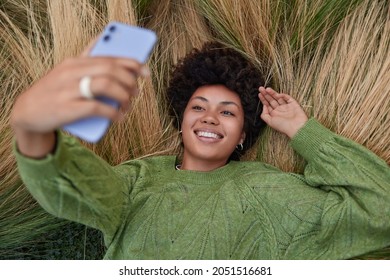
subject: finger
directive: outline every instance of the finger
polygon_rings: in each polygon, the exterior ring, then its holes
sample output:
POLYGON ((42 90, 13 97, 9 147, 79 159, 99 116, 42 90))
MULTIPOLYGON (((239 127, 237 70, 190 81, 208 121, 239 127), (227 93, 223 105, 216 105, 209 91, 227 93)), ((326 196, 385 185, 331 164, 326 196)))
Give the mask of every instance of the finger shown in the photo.
POLYGON ((93 100, 81 101, 78 100, 72 103, 67 104, 66 109, 62 109, 62 108, 57 111, 57 117, 62 120, 63 124, 71 123, 78 120, 83 119, 90 117, 103 117, 111 120, 115 120, 119 118, 120 114, 118 110, 114 107, 97 100, 93 100))
MULTIPOLYGON (((76 58, 68 59, 59 66, 54 69, 51 74, 56 81, 57 86, 62 85, 74 89, 78 87, 82 78, 88 76, 92 78, 100 76, 106 76, 111 79, 115 79, 125 87, 129 95, 136 95, 138 92, 136 79, 139 72, 142 72, 142 65, 133 60, 116 58, 108 58, 100 57, 98 58, 76 58)), ((99 90, 94 93, 100 93, 104 92, 99 90)), ((77 89, 76 94, 81 93, 77 89)))
POLYGON ((114 106, 109 105, 97 100, 92 101, 94 102, 89 102, 85 107, 85 111, 88 116, 99 116, 107 118, 113 121, 117 120, 120 116, 120 111, 113 107, 114 106))
POLYGON ((138 91, 136 86, 130 87, 125 86, 119 81, 115 78, 104 76, 96 76, 91 79, 90 89, 92 93, 95 97, 104 96, 115 100, 120 103, 120 107, 126 110, 128 110, 131 97, 137 95, 138 91))
POLYGON ((263 105, 263 110, 261 116, 260 114, 261 119, 265 121, 268 124, 270 122, 271 118, 270 111, 269 112, 269 107, 267 105, 263 105))
POLYGON ((259 98, 264 105, 267 105, 272 111, 271 105, 269 101, 266 97, 266 96, 270 94, 268 92, 267 94, 266 88, 262 86, 260 87, 259 88, 259 98))
POLYGON ((276 99, 279 104, 279 105, 283 105, 287 104, 287 102, 283 97, 283 95, 282 97, 279 93, 277 96, 277 99, 276 99))
MULTIPOLYGON (((93 69, 91 70, 87 67, 81 67, 74 70, 73 76, 75 81, 79 81, 82 77, 89 76, 92 80, 96 77, 106 77, 109 79, 114 79, 122 84, 130 90, 137 86, 137 81, 136 76, 132 73, 121 67, 113 67, 111 71, 109 69, 111 68, 104 69, 98 70, 100 69, 93 69), (84 74, 88 72, 88 75, 84 74)), ((70 77, 65 77, 68 78, 70 77)))
POLYGON ((263 92, 259 92, 258 96, 260 100, 262 103, 263 104, 269 106, 270 106, 269 101, 268 103, 267 99, 265 99, 263 92))
POLYGON ((267 92, 268 92, 274 96, 280 103, 281 104, 287 104, 292 102, 296 100, 289 95, 284 93, 279 93, 274 90, 271 88, 267 88, 267 92))
POLYGON ((264 94, 264 98, 268 101, 268 103, 272 109, 278 108, 279 104, 275 96, 267 91, 265 95, 264 94))
POLYGON ((75 59, 74 66, 71 61, 70 64, 72 64, 67 66, 70 68, 74 68, 75 71, 75 75, 80 74, 80 72, 83 77, 86 74, 91 75, 98 74, 111 73, 115 73, 119 68, 123 68, 123 69, 132 73, 136 76, 145 76, 147 73, 147 67, 132 59, 113 57, 88 57, 84 58, 75 59))
POLYGON ((137 80, 135 76, 130 73, 126 72, 120 73, 120 71, 119 71, 114 74, 102 75, 94 76, 90 77, 93 79, 97 79, 98 81, 102 80, 101 83, 98 83, 99 87, 98 88, 104 92, 106 86, 110 87, 109 86, 116 83, 120 86, 123 87, 128 94, 134 96, 138 94, 137 80))
POLYGON ((263 104, 263 108, 262 113, 264 115, 269 115, 269 110, 268 106, 263 104))
POLYGON ((111 120, 116 120, 120 115, 120 114, 119 110, 112 106, 101 101, 94 99, 96 100, 91 100, 88 102, 81 102, 76 106, 80 109, 78 119, 82 118, 91 117, 97 116, 107 118, 111 120))
POLYGON ((80 57, 76 58, 71 58, 64 60, 61 64, 54 68, 52 72, 57 76, 57 80, 62 79, 68 81, 73 78, 78 79, 84 76, 89 76, 103 74, 111 74, 115 73, 121 69, 133 74, 137 77, 141 75, 145 77, 145 72, 147 75, 147 68, 142 65, 136 61, 132 59, 121 58, 107 57, 80 57))
POLYGON ((282 100, 287 103, 291 103, 295 101, 296 100, 289 95, 287 94, 280 93, 279 95, 282 100))
MULTIPOLYGON (((75 59, 66 62, 64 68, 57 79, 58 82, 64 84, 73 84, 73 89, 78 88, 81 80, 83 77, 88 76, 91 78, 91 82, 90 87, 93 94, 99 96, 104 94, 117 100, 126 108, 125 102, 128 103, 127 96, 123 96, 123 90, 117 86, 123 87, 127 95, 135 95, 138 93, 136 76, 133 71, 129 71, 128 68, 123 67, 122 61, 121 59, 99 58, 94 59, 89 58, 76 61, 75 59)), ((136 62, 130 61, 130 65, 137 67, 140 65, 136 62)), ((73 90, 79 97, 80 90, 73 90)))
POLYGON ((274 90, 270 87, 266 88, 265 90, 267 93, 268 94, 280 105, 282 105, 287 104, 287 103, 279 93, 274 90))
POLYGON ((267 93, 273 96, 275 96, 279 93, 277 92, 273 89, 274 88, 269 87, 268 86, 265 90, 267 93))
POLYGON ((282 93, 279 93, 277 92, 271 88, 267 88, 267 92, 281 105, 288 104, 295 101, 290 95, 282 93))

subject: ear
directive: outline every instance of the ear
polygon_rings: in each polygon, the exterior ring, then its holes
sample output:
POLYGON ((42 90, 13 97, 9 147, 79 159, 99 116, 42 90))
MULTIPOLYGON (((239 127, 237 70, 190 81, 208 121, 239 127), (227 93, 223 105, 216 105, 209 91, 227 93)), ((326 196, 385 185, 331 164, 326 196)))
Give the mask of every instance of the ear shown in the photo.
POLYGON ((246 135, 245 131, 242 131, 242 132, 239 144, 243 144, 245 140, 246 136, 246 135))

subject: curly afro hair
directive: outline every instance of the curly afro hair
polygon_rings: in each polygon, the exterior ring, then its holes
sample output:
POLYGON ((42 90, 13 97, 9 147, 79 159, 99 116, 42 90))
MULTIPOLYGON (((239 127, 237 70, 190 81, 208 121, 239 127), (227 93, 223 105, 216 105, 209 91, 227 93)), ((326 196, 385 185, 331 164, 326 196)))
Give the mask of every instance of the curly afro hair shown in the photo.
POLYGON ((177 65, 173 72, 167 91, 168 104, 170 104, 170 116, 177 120, 173 123, 178 130, 181 125, 184 112, 188 102, 195 91, 200 87, 206 85, 223 85, 235 92, 239 95, 244 111, 244 129, 246 136, 243 146, 243 150, 236 149, 229 159, 234 160, 239 160, 240 156, 255 143, 265 123, 261 120, 260 115, 262 111, 262 107, 258 97, 258 90, 259 86, 264 86, 264 78, 257 68, 238 52, 232 49, 215 42, 208 42, 200 49, 195 49, 182 59, 177 65))

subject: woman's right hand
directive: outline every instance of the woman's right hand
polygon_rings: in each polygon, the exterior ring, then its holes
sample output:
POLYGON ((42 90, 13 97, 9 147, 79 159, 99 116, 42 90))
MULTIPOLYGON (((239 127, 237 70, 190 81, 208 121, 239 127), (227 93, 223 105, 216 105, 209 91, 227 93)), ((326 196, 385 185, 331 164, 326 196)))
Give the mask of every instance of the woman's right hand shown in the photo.
POLYGON ((136 77, 144 73, 142 65, 134 60, 121 58, 103 57, 88 57, 85 53, 79 57, 68 59, 58 65, 45 76, 18 97, 14 105, 11 115, 11 124, 14 130, 20 152, 28 156, 39 157, 51 151, 32 151, 37 142, 49 141, 47 147, 54 145, 53 140, 54 131, 64 125, 86 117, 95 116, 100 116, 115 120, 120 114, 118 109, 94 99, 87 99, 82 96, 79 88, 80 80, 86 76, 91 77, 90 89, 94 96, 106 96, 119 102, 122 110, 127 110, 132 96, 136 95, 138 91, 136 77))

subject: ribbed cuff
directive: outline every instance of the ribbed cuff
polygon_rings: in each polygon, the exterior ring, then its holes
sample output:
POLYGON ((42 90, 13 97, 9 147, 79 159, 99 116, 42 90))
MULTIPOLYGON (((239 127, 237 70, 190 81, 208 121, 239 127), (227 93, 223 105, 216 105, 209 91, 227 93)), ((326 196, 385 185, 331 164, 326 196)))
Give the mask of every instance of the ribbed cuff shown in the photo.
POLYGON ((334 133, 322 125, 314 118, 310 118, 306 123, 296 134, 291 140, 290 143, 291 147, 302 156, 305 160, 309 161, 311 159, 315 158, 319 150, 322 145, 333 137, 334 133))
POLYGON ((54 152, 49 154, 41 159, 36 159, 24 156, 18 151, 17 146, 16 140, 13 141, 13 150, 18 166, 18 168, 23 178, 24 177, 31 178, 35 178, 39 174, 43 173, 48 174, 57 174, 58 166, 66 163, 67 153, 66 145, 71 143, 76 139, 71 139, 60 132, 57 132, 56 143, 56 148, 54 152))

